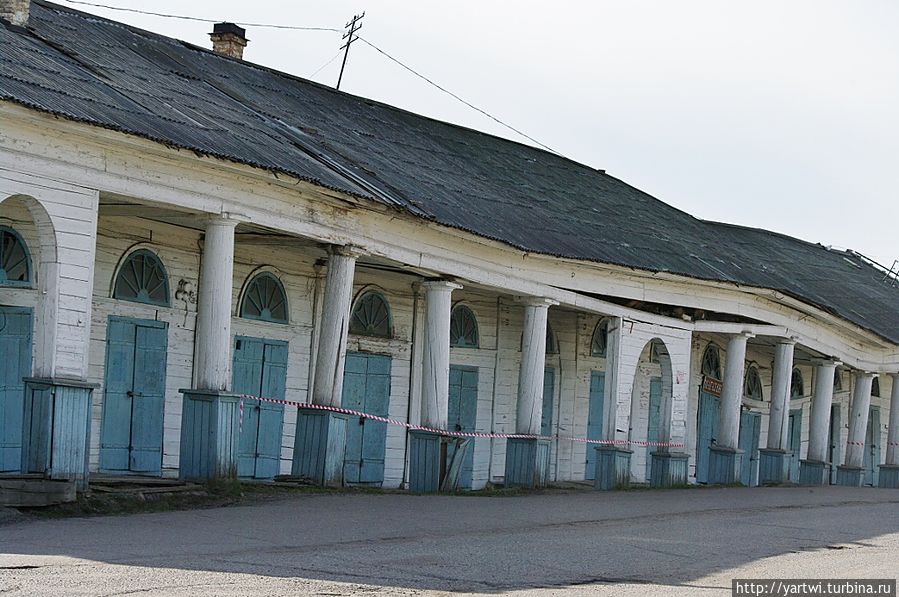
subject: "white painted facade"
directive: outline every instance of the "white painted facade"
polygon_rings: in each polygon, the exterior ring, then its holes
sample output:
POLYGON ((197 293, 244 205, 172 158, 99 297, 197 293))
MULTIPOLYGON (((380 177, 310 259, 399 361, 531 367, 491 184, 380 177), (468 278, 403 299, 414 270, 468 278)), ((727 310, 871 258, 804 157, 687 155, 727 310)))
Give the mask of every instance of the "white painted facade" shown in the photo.
MULTIPOLYGON (((586 436, 591 371, 606 371, 606 440, 641 443, 647 439, 650 378, 661 377, 663 437, 689 455, 690 479, 695 479, 697 424, 702 355, 710 342, 719 348, 726 391, 746 409, 762 414, 760 446, 766 445, 776 342, 796 339, 794 365, 804 377, 804 396, 787 400, 787 410, 802 409, 802 458, 807 456, 816 357, 838 359, 842 387, 832 396, 842 415, 837 464, 845 460, 852 390, 860 370, 880 373, 880 393, 870 404, 880 409, 880 463, 885 458, 893 376, 899 369, 899 349, 864 329, 775 292, 525 253, 498 243, 437 225, 298 180, 173 149, 125 135, 60 120, 7 103, 0 103, 0 224, 20 233, 32 256, 33 282, 29 288, 0 287, 0 305, 34 308, 33 376, 94 382, 90 436, 90 469, 98 472, 106 374, 106 329, 110 315, 168 323, 162 475, 178 475, 183 388, 226 387, 235 336, 259 337, 289 343, 285 400, 302 403, 311 401, 310 379, 328 379, 315 364, 321 354, 372 353, 391 356, 389 418, 413 423, 446 421, 443 385, 432 407, 422 409, 423 382, 445 374, 445 353, 436 369, 423 366, 428 335, 427 279, 440 278, 460 283, 440 308, 464 303, 477 316, 479 347, 448 348, 449 364, 478 367, 476 429, 486 434, 533 433, 539 429, 543 366, 555 369, 549 477, 555 481, 583 481, 588 444, 574 440, 586 436), (352 304, 365 292, 376 288, 390 304, 391 337, 323 334, 323 325, 345 310, 327 298, 328 246, 352 247, 354 258, 342 276, 352 304), (153 251, 167 268, 171 306, 161 307, 112 298, 115 276, 124 258, 137 249, 153 251), (289 301, 286 325, 239 317, 247 281, 264 270, 282 282, 289 301), (558 347, 541 358, 542 324, 526 329, 525 310, 542 300, 558 347), (654 314, 639 301, 726 314, 727 321, 698 320, 654 314), (613 323, 607 356, 593 356, 590 346, 596 325, 605 318, 613 323), (763 384, 763 401, 744 397, 744 371, 756 366, 763 384), (749 337, 743 364, 728 368, 727 349, 735 335, 749 337), (214 318, 200 326, 204 308, 203 294, 225 306, 231 321, 214 318), (210 243, 208 219, 224 217, 230 221, 210 243), (230 326, 225 338, 202 329, 230 326), (233 233, 233 259, 221 248, 233 233), (217 270, 203 283, 203 267, 212 264, 217 270)), ((504 480, 505 439, 480 437, 474 441, 472 485, 475 489, 504 480)), ((388 426, 383 487, 403 487, 408 481, 407 433, 402 426, 388 426)), ((279 471, 291 473, 297 409, 285 408, 279 471)), ((648 450, 636 444, 631 461, 632 480, 644 482, 648 450)), ((432 341, 446 337, 444 328, 432 341)))

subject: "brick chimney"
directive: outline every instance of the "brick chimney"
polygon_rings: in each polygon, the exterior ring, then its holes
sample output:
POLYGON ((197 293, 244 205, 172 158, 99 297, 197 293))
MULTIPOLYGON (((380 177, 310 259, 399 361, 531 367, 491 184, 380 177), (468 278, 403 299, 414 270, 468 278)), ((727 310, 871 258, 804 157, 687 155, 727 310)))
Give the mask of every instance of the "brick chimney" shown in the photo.
MULTIPOLYGON (((223 22, 215 24, 213 32, 209 34, 213 44, 213 48, 214 52, 237 59, 242 59, 244 49, 247 44, 246 33, 244 29, 233 23, 223 22)), ((0 0, 1 3, 9 0, 0 0)))
POLYGON ((29 17, 30 4, 30 0, 0 0, 0 19, 4 19, 14 25, 21 26, 27 26, 29 17))

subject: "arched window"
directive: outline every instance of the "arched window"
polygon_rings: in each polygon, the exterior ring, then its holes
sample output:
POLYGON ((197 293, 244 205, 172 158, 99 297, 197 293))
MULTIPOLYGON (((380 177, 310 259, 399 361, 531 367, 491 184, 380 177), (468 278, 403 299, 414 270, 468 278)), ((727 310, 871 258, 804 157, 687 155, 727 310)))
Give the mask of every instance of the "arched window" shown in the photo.
POLYGON ((606 357, 607 353, 608 331, 609 320, 601 320, 596 326, 593 333, 591 344, 591 355, 594 357, 606 357))
POLYGON ((701 368, 702 375, 713 378, 717 380, 721 380, 721 376, 720 359, 718 349, 714 344, 709 344, 704 353, 701 368))
POLYGON ((240 317, 250 319, 285 324, 289 321, 286 293, 281 282, 274 274, 267 272, 262 272, 253 277, 247 285, 240 309, 240 317))
POLYGON ((29 286, 31 281, 31 270, 30 257, 25 242, 16 231, 8 227, 0 226, 0 286, 29 286))
POLYGON ((872 386, 871 395, 874 397, 880 397, 881 395, 880 389, 879 378, 875 377, 872 381, 872 386))
POLYGON ((791 399, 795 399, 802 398, 805 394, 803 377, 801 372, 798 368, 794 368, 791 376, 790 395, 791 399))
POLYGON ((157 255, 147 249, 140 249, 128 255, 118 272, 113 291, 113 298, 123 300, 162 306, 169 306, 169 286, 167 274, 163 265, 157 255))
POLYGON ((744 396, 750 399, 761 401, 764 399, 763 394, 763 388, 760 376, 757 367, 751 365, 747 370, 744 386, 744 396))
POLYGON ((559 354, 559 348, 556 336, 555 335, 549 322, 547 320, 546 329, 546 354, 549 355, 559 354))
POLYGON ((466 306, 462 305, 458 305, 452 310, 450 330, 451 346, 461 348, 479 348, 479 339, 478 326, 475 314, 466 306))
POLYGON ((383 295, 375 291, 368 291, 358 298, 352 313, 349 328, 350 334, 384 338, 390 338, 392 334, 392 323, 389 305, 383 295))

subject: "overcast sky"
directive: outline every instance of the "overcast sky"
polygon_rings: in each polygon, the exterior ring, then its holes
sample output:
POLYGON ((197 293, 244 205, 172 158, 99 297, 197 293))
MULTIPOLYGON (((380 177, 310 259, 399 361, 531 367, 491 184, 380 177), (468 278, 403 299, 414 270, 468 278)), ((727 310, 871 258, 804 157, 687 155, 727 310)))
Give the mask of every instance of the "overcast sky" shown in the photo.
MULTIPOLYGON (((459 0, 452 2, 213 0, 97 0, 105 4, 230 21, 341 28, 354 13, 366 11, 361 35, 438 83, 572 159, 602 169, 697 217, 771 229, 823 244, 855 249, 889 266, 899 255, 899 189, 899 3, 892 0, 828 1, 629 0, 502 2, 459 0)), ((438 91, 360 42, 352 46, 342 90, 521 141, 516 135, 438 91)), ((339 33, 248 27, 245 59, 307 78, 336 54, 341 42, 339 33)), ((71 4, 76 8, 209 47, 210 24, 139 15, 71 4)), ((340 65, 338 58, 313 78, 334 86, 340 65)))

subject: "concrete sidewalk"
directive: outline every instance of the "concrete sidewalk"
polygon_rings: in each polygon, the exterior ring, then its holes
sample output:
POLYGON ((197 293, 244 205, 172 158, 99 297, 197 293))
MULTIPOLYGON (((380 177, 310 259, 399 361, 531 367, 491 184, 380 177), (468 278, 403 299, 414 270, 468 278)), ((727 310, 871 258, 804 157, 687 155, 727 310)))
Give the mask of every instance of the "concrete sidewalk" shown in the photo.
POLYGON ((305 496, 250 506, 101 518, 28 521, 0 526, 0 593, 54 595, 157 594, 161 595, 438 594, 449 592, 552 594, 667 595, 729 595, 732 577, 895 577, 899 558, 899 490, 828 488, 703 489, 629 492, 555 491, 512 497, 427 496, 350 494, 305 496))

